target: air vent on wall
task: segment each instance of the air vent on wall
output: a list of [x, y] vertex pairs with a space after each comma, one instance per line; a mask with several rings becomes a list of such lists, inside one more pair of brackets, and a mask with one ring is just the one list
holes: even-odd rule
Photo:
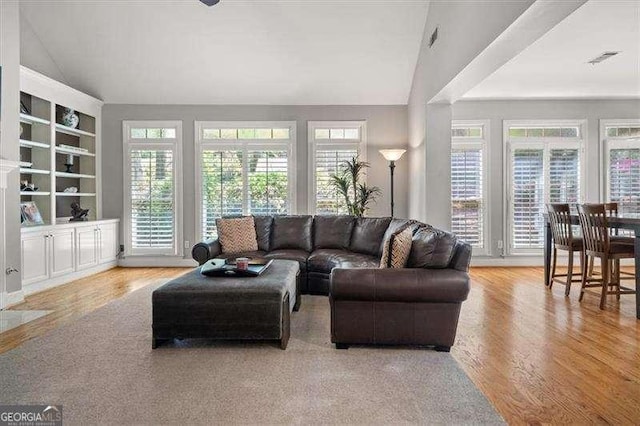
[[432, 47], [438, 37], [438, 29], [436, 26], [436, 28], [433, 32], [430, 37], [429, 43], [429, 47]]
[[603, 53], [597, 57], [587, 62], [590, 64], [594, 65], [604, 61], [605, 60], [611, 58], [621, 52], [618, 51], [608, 51]]

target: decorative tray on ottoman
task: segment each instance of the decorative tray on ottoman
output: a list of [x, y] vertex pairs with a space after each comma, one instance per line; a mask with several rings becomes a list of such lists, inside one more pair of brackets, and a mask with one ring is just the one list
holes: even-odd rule
[[252, 277], [261, 275], [271, 264], [273, 260], [261, 258], [250, 259], [247, 269], [239, 269], [236, 265], [235, 259], [220, 259], [216, 258], [208, 261], [201, 266], [200, 274], [207, 276], [222, 276], [231, 277], [235, 276], [240, 277]]

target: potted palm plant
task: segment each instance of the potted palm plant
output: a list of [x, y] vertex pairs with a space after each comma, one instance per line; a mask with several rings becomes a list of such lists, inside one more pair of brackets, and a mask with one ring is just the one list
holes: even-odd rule
[[368, 162], [360, 161], [355, 157], [350, 160], [344, 161], [339, 167], [338, 173], [331, 175], [331, 183], [338, 192], [344, 199], [347, 208], [348, 214], [358, 217], [362, 217], [369, 208], [369, 204], [375, 202], [376, 197], [381, 193], [380, 188], [373, 186], [369, 186], [365, 183], [360, 181], [364, 176], [366, 169], [370, 167]]

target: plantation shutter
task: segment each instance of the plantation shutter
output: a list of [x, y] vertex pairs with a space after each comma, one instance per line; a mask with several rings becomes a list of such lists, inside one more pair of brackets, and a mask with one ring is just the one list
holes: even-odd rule
[[640, 148], [627, 148], [623, 149], [609, 149], [609, 193], [611, 201], [620, 203], [620, 211], [627, 213], [640, 213]]
[[469, 243], [477, 247], [482, 247], [484, 243], [483, 216], [483, 148], [453, 148], [451, 156], [451, 186], [452, 208], [452, 232]]
[[549, 172], [549, 203], [578, 203], [580, 200], [580, 178], [581, 172], [580, 157], [580, 153], [578, 149], [550, 149]]
[[174, 210], [174, 172], [173, 151], [169, 149], [131, 149], [130, 154], [130, 201], [131, 237], [132, 249], [142, 251], [146, 249], [172, 254], [175, 246], [174, 235], [175, 215]]
[[543, 231], [544, 191], [544, 149], [524, 149], [513, 149], [511, 159], [512, 180], [511, 184], [512, 234], [512, 248], [540, 248], [543, 244]]
[[325, 214], [347, 214], [346, 204], [343, 197], [335, 189], [331, 183], [331, 175], [338, 173], [341, 169], [342, 163], [358, 156], [358, 151], [356, 148], [348, 149], [338, 149], [327, 147], [318, 146], [315, 152], [316, 202], [316, 214], [320, 215]]
[[248, 207], [249, 213], [256, 215], [279, 215], [288, 213], [290, 204], [289, 196], [288, 167], [287, 150], [265, 151], [259, 151], [255, 150], [248, 153], [248, 189], [249, 193], [248, 202]]
[[202, 177], [202, 230], [204, 238], [212, 238], [217, 237], [215, 222], [216, 218], [232, 215], [243, 215], [243, 194], [244, 190], [243, 173], [243, 150], [204, 150], [201, 157]]

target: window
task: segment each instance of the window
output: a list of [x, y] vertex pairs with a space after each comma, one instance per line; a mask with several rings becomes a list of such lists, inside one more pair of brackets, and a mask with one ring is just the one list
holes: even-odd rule
[[182, 213], [180, 152], [182, 131], [181, 122], [143, 122], [123, 121], [125, 201], [125, 234], [128, 240], [125, 246], [125, 253], [129, 255], [181, 255], [181, 217]]
[[627, 213], [640, 213], [640, 121], [604, 120], [601, 124], [601, 132], [604, 137], [604, 164], [605, 170], [603, 174], [605, 181], [605, 200], [619, 202], [619, 211]]
[[486, 234], [489, 215], [485, 204], [486, 196], [486, 140], [489, 126], [487, 122], [466, 122], [454, 121], [452, 127], [451, 178], [451, 222], [452, 232], [472, 245], [476, 253], [483, 254], [488, 254], [488, 250]]
[[196, 168], [197, 202], [199, 235], [203, 238], [217, 237], [215, 219], [225, 216], [244, 215], [253, 214], [257, 215], [290, 214], [295, 212], [295, 144], [296, 122], [196, 122]]
[[309, 194], [309, 214], [346, 214], [347, 212], [344, 200], [331, 184], [331, 176], [339, 171], [341, 164], [355, 157], [366, 162], [366, 121], [338, 121], [336, 122], [308, 122], [309, 160], [309, 179], [312, 184]]
[[538, 252], [544, 245], [544, 226], [543, 215], [546, 203], [577, 203], [582, 201], [583, 161], [583, 136], [584, 122], [542, 123], [515, 125], [505, 122], [505, 139], [507, 143], [507, 197], [509, 248], [510, 254]]

